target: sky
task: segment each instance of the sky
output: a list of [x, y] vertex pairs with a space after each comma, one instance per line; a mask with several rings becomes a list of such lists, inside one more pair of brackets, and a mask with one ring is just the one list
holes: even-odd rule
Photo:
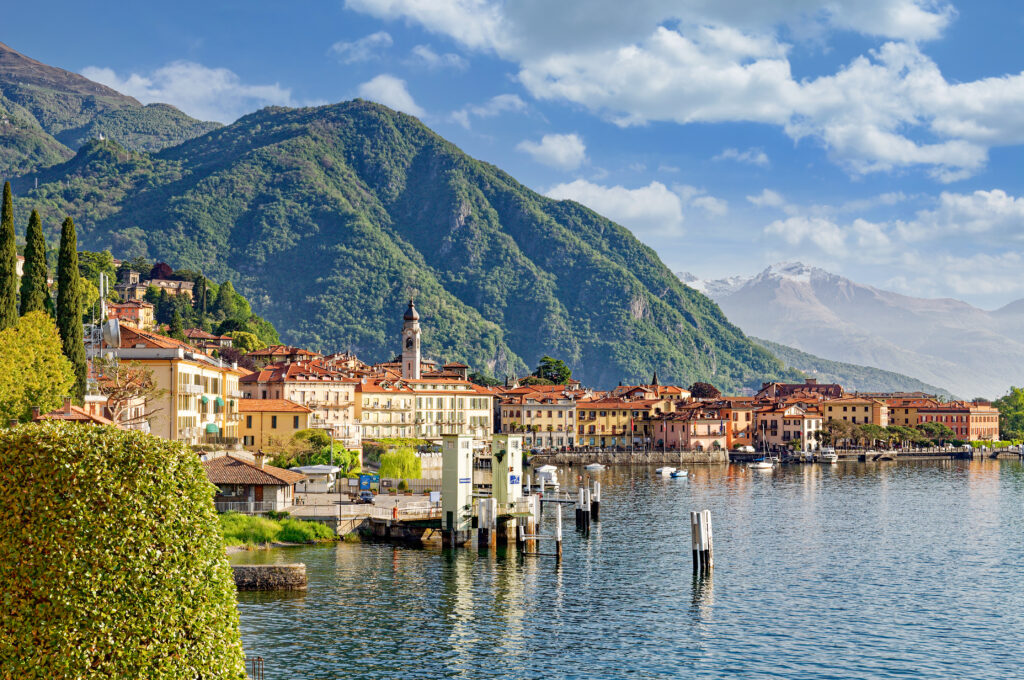
[[313, 106], [362, 96], [413, 115], [471, 155], [501, 167], [529, 187], [554, 198], [579, 201], [629, 228], [672, 268], [708, 279], [753, 274], [778, 261], [802, 261], [874, 286], [921, 297], [956, 297], [990, 310], [1024, 296], [1024, 50], [1019, 49], [1024, 3], [1008, 1], [878, 0], [597, 0], [570, 2], [543, 0], [312, 0], [151, 3], [104, 2], [101, 10], [84, 3], [38, 1], [5, 7], [1, 40], [29, 57], [85, 75], [146, 102], [167, 102], [198, 118], [228, 122], [266, 105]]

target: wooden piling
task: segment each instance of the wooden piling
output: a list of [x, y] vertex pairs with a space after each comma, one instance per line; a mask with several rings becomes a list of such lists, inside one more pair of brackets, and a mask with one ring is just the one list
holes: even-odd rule
[[702, 573], [711, 571], [714, 567], [711, 517], [709, 509], [701, 511], [691, 511], [690, 515], [691, 525], [693, 564], [693, 573]]
[[562, 555], [562, 515], [561, 504], [556, 504], [557, 510], [555, 521], [555, 533], [556, 555], [556, 559], [560, 562]]

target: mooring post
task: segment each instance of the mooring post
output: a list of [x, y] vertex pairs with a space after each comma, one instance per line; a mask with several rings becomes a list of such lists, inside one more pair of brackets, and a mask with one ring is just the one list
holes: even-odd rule
[[[530, 497], [530, 514], [526, 519], [526, 534], [531, 536], [536, 535], [540, 530], [541, 526], [540, 522], [541, 518], [541, 505], [540, 498], [534, 495]], [[536, 551], [536, 541], [533, 539], [526, 539], [524, 547], [529, 551]]]
[[525, 542], [523, 538], [524, 530], [523, 525], [517, 521], [516, 526], [516, 547], [517, 551], [521, 552], [523, 551]]
[[586, 491], [584, 487], [579, 487], [578, 489], [576, 509], [577, 521], [577, 529], [584, 529], [584, 511], [586, 499]]
[[487, 499], [481, 499], [477, 506], [477, 527], [478, 533], [477, 542], [479, 551], [484, 551], [488, 548], [490, 543], [489, 534], [489, 525], [487, 519], [487, 513], [489, 509], [489, 505], [484, 501]]
[[600, 520], [599, 513], [600, 515], [601, 486], [599, 481], [594, 481], [591, 503], [591, 519], [596, 522]]
[[691, 511], [690, 516], [691, 521], [693, 564], [694, 573], [710, 572], [713, 568], [713, 553], [710, 510]]
[[562, 518], [561, 503], [556, 504], [557, 510], [555, 528], [556, 558], [559, 562], [562, 557]]
[[590, 515], [591, 493], [590, 488], [584, 489], [582, 509], [582, 524], [584, 533], [589, 535], [590, 525]]

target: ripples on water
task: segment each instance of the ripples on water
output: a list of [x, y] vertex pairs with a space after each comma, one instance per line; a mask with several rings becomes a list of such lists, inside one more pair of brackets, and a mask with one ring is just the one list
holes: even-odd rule
[[[563, 562], [558, 569], [550, 558], [520, 558], [511, 550], [496, 556], [465, 549], [449, 552], [374, 544], [289, 549], [239, 555], [235, 561], [305, 562], [310, 583], [307, 594], [239, 593], [241, 624], [246, 651], [266, 658], [267, 679], [304, 678], [1001, 678], [1024, 677], [1019, 635], [1024, 619], [1022, 552], [1024, 472], [1017, 461], [937, 462], [792, 466], [765, 473], [734, 466], [692, 468], [689, 480], [655, 478], [648, 468], [610, 469], [602, 474], [602, 519], [585, 539], [575, 535], [568, 507]], [[712, 578], [692, 578], [688, 511], [707, 508], [713, 513], [716, 567]]]

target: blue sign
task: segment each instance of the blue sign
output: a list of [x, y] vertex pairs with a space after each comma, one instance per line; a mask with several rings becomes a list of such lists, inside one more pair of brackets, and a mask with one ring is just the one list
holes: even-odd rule
[[359, 486], [360, 490], [370, 490], [372, 484], [376, 484], [379, 488], [380, 480], [380, 475], [371, 475], [361, 474], [359, 477]]
[[460, 478], [459, 481], [460, 484], [467, 484], [471, 483], [471, 479], [469, 478]]
[[520, 476], [512, 474], [510, 474], [510, 477], [509, 482], [514, 485], [516, 484], [520, 484]]

